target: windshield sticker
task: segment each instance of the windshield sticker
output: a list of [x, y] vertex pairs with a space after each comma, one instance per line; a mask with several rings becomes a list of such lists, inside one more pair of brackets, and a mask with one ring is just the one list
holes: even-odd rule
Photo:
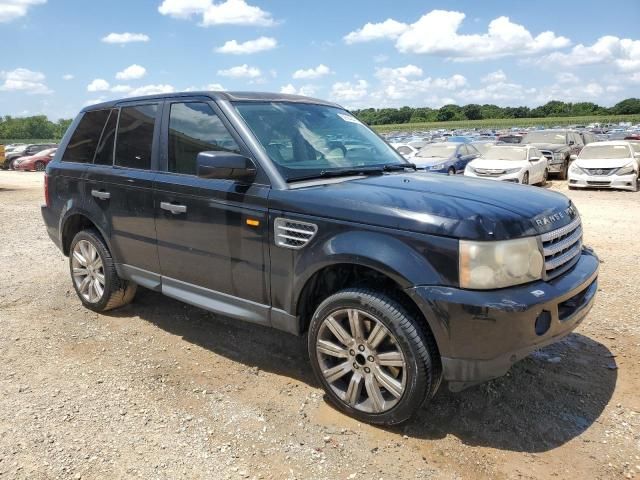
[[352, 123], [359, 124], [361, 124], [361, 122], [356, 118], [350, 115], [340, 113], [336, 114], [345, 121]]

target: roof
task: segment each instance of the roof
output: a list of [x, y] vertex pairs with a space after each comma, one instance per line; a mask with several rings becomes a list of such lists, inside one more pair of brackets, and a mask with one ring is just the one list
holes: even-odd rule
[[122, 104], [150, 100], [148, 101], [163, 100], [168, 98], [191, 97], [209, 97], [215, 100], [239, 101], [275, 101], [316, 104], [339, 107], [339, 105], [319, 99], [304, 96], [270, 92], [216, 91], [191, 91], [187, 92], [178, 92], [125, 98], [113, 100], [92, 105], [86, 107], [81, 111], [87, 111], [111, 108]]
[[632, 141], [626, 140], [611, 140], [609, 141], [605, 141], [593, 142], [586, 145], [584, 146], [620, 146], [620, 145], [624, 146], [628, 146]]

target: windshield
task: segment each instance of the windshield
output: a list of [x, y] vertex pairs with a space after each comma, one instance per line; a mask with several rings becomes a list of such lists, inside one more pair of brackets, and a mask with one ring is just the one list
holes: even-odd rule
[[472, 145], [484, 156], [488, 150], [494, 146], [492, 143], [487, 142], [485, 143], [473, 143]]
[[528, 133], [524, 138], [521, 143], [525, 144], [536, 143], [566, 144], [566, 137], [565, 133], [538, 131]]
[[288, 181], [316, 176], [322, 176], [327, 173], [363, 168], [409, 165], [402, 157], [371, 130], [346, 111], [336, 107], [320, 105], [283, 102], [236, 102], [234, 106], [257, 138], [284, 178]]
[[579, 156], [579, 160], [604, 159], [624, 159], [630, 157], [630, 152], [628, 147], [624, 145], [595, 145], [591, 146], [589, 145], [584, 147]]
[[484, 153], [482, 157], [493, 160], [504, 160], [521, 161], [527, 159], [527, 149], [518, 147], [493, 146]]
[[416, 155], [417, 157], [426, 158], [443, 157], [447, 158], [451, 156], [457, 149], [458, 145], [454, 144], [434, 144], [423, 147]]

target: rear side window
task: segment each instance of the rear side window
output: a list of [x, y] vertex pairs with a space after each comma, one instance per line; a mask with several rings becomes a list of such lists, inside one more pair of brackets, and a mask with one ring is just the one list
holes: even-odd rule
[[113, 165], [113, 158], [115, 134], [118, 116], [118, 109], [111, 110], [111, 111], [106, 124], [103, 130], [102, 135], [95, 154], [94, 163], [100, 165]]
[[153, 137], [156, 114], [158, 109], [157, 104], [143, 105], [121, 108], [117, 131], [115, 160], [115, 164], [123, 167], [147, 170], [151, 168], [151, 154]]
[[81, 163], [91, 163], [101, 134], [110, 112], [109, 110], [90, 111], [85, 113], [80, 121], [69, 142], [63, 156], [63, 161]]
[[188, 102], [171, 104], [169, 127], [168, 171], [176, 173], [189, 174], [196, 174], [196, 160], [198, 153], [205, 151], [228, 151], [239, 152], [239, 147], [220, 119], [209, 105], [203, 102]]

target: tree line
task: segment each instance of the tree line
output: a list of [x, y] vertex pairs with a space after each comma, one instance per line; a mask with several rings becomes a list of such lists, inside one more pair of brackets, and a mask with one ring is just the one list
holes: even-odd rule
[[640, 114], [640, 98], [628, 98], [609, 108], [600, 106], [591, 102], [570, 103], [559, 101], [551, 101], [541, 106], [533, 108], [524, 106], [512, 107], [501, 107], [491, 104], [471, 104], [460, 106], [453, 104], [449, 104], [437, 109], [425, 107], [414, 108], [406, 106], [399, 108], [384, 108], [380, 109], [370, 108], [352, 111], [360, 120], [370, 125], [396, 124], [426, 122], [439, 122], [489, 119], [564, 117], [585, 116], [598, 116], [632, 114]]
[[45, 115], [41, 115], [26, 117], [15, 117], [8, 116], [0, 116], [0, 139], [10, 139], [14, 140], [29, 139], [56, 140], [61, 139], [72, 120], [70, 119], [61, 119], [56, 122], [50, 121]]

